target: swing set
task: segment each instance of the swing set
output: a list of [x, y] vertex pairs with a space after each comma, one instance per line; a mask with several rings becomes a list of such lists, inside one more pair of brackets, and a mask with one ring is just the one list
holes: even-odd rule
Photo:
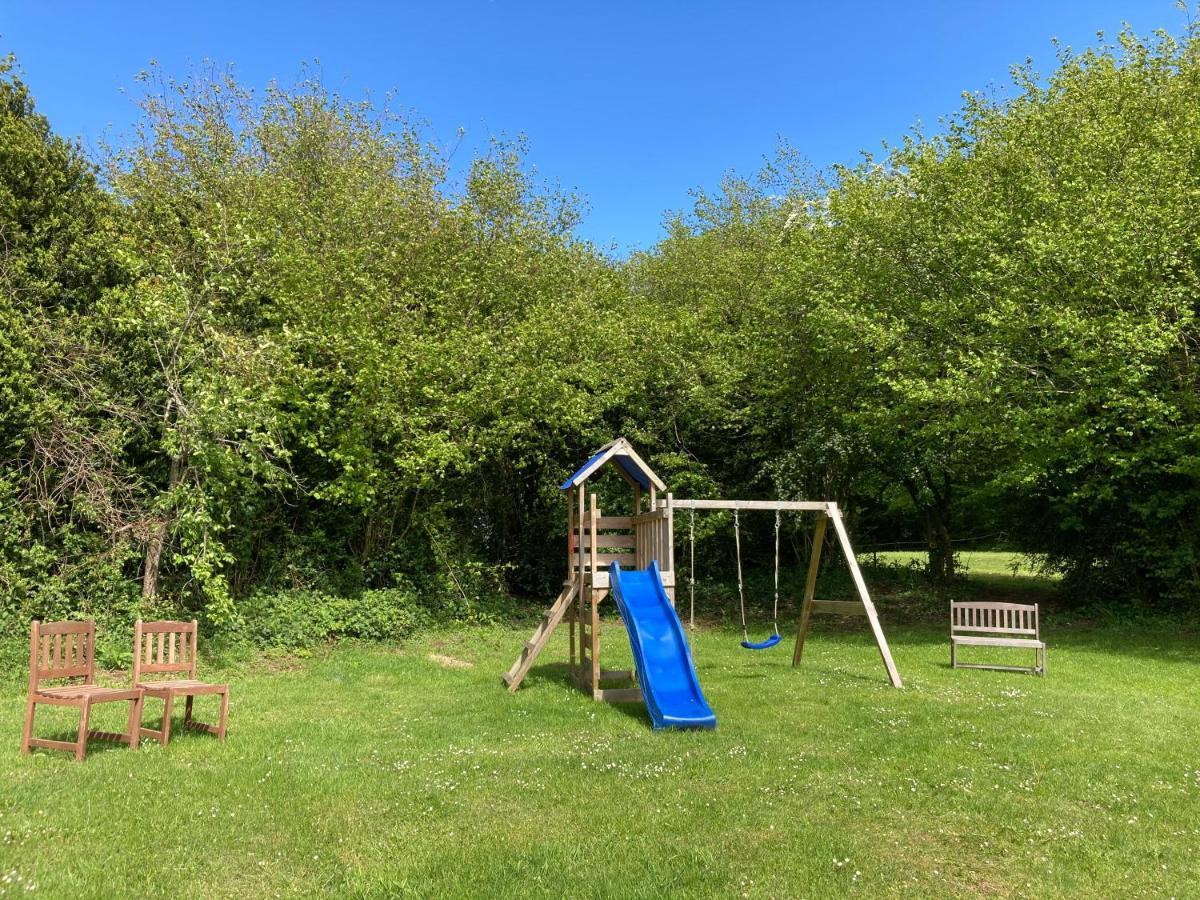
[[[503, 678], [511, 693], [517, 690], [558, 626], [565, 621], [569, 627], [569, 669], [571, 681], [595, 699], [610, 702], [644, 702], [636, 671], [601, 668], [601, 603], [611, 596], [613, 571], [654, 569], [669, 605], [675, 605], [674, 514], [683, 508], [690, 512], [689, 557], [690, 622], [694, 629], [695, 516], [696, 510], [732, 510], [743, 639], [740, 645], [750, 650], [766, 650], [783, 642], [779, 621], [779, 543], [782, 512], [817, 514], [811, 552], [797, 627], [792, 664], [798, 667], [813, 616], [824, 614], [863, 616], [868, 621], [890, 683], [897, 688], [903, 686], [847, 533], [840, 508], [835, 501], [783, 501], [704, 499], [676, 499], [623, 437], [603, 447], [560, 486], [567, 500], [567, 575], [561, 592]], [[771, 635], [761, 641], [751, 641], [748, 628], [741, 554], [741, 514], [748, 511], [775, 511], [774, 609]], [[854, 583], [858, 600], [817, 600], [814, 595], [827, 529], [830, 522]], [[597, 494], [585, 491], [587, 480], [605, 470], [614, 471], [632, 489], [632, 515], [601, 514]]]

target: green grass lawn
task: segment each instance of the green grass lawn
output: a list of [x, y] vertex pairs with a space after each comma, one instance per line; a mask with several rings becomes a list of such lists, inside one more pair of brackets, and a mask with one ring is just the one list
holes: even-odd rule
[[[876, 650], [864, 634], [821, 621], [809, 642], [803, 667], [792, 670], [788, 644], [768, 653], [744, 652], [730, 629], [701, 630], [695, 641], [700, 678], [720, 723], [715, 733], [654, 733], [641, 707], [596, 704], [565, 684], [563, 631], [516, 696], [505, 693], [498, 678], [527, 636], [525, 628], [470, 628], [423, 636], [395, 649], [344, 645], [312, 660], [261, 662], [234, 673], [229, 741], [179, 731], [167, 750], [146, 742], [138, 752], [96, 743], [83, 765], [55, 753], [18, 754], [24, 687], [9, 680], [0, 707], [0, 892], [54, 896], [422, 895], [427, 896], [958, 896], [1195, 896], [1200, 890], [1200, 656], [1195, 635], [1111, 630], [1050, 631], [1049, 678], [948, 668], [944, 629], [927, 626], [892, 627], [890, 639], [906, 688], [888, 688]], [[616, 625], [608, 631], [606, 666], [629, 660], [623, 633]], [[71, 730], [70, 714], [39, 713], [42, 734]], [[122, 711], [101, 708], [94, 727], [118, 729]]]

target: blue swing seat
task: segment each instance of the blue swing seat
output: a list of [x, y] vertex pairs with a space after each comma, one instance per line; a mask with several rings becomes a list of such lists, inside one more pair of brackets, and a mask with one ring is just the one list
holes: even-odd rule
[[782, 638], [782, 634], [776, 633], [765, 640], [760, 642], [756, 642], [745, 640], [741, 642], [741, 647], [752, 650], [761, 650], [768, 649], [775, 646], [781, 642]]

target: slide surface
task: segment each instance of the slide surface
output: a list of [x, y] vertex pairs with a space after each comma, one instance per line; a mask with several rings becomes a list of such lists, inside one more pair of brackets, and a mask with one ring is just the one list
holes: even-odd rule
[[682, 625], [665, 591], [656, 561], [647, 570], [622, 570], [617, 562], [610, 564], [611, 589], [627, 627], [638, 675], [638, 681], [655, 729], [668, 728], [716, 728], [716, 718], [702, 693]]

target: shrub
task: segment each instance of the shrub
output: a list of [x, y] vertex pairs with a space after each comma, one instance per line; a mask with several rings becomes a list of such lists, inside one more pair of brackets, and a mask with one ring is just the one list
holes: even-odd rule
[[430, 615], [419, 603], [414, 592], [404, 586], [365, 591], [355, 596], [337, 596], [311, 590], [295, 589], [256, 593], [239, 605], [237, 621], [231, 630], [233, 636], [241, 638], [262, 649], [295, 650], [310, 648], [331, 639], [350, 638], [386, 642], [400, 641], [431, 620]]

